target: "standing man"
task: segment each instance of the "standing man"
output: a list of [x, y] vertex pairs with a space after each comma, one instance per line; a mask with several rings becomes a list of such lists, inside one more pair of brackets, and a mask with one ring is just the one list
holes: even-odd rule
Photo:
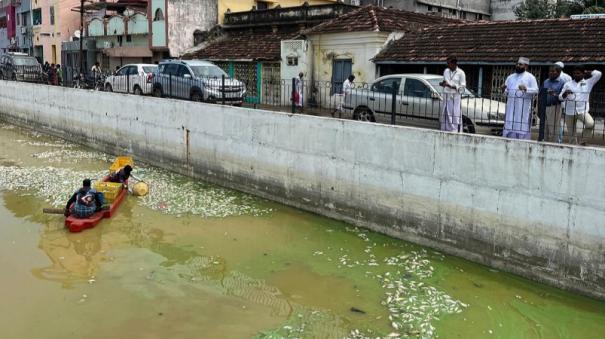
[[560, 68], [553, 66], [549, 70], [549, 78], [544, 81], [542, 88], [543, 93], [546, 95], [545, 108], [545, 123], [546, 127], [545, 140], [549, 142], [557, 142], [561, 125], [561, 104], [559, 99], [564, 83]]
[[337, 101], [338, 99], [336, 110], [332, 114], [333, 118], [335, 115], [337, 111], [340, 117], [343, 111], [343, 106], [346, 104], [347, 100], [350, 101], [350, 97], [354, 86], [355, 75], [350, 75], [343, 83], [342, 88], [342, 94], [336, 94]]
[[554, 64], [554, 67], [560, 72], [560, 76], [563, 83], [566, 83], [572, 80], [572, 77], [564, 72], [563, 70], [564, 68], [564, 63], [560, 61], [559, 61]]
[[568, 131], [568, 139], [570, 144], [578, 144], [578, 139], [576, 135], [576, 126], [578, 120], [584, 122], [584, 129], [592, 129], [594, 126], [594, 121], [589, 112], [590, 93], [595, 84], [599, 81], [602, 75], [600, 71], [595, 70], [588, 72], [584, 66], [575, 66], [573, 73], [573, 80], [566, 83], [563, 88], [559, 98], [564, 101], [565, 118]]
[[464, 91], [466, 86], [466, 79], [464, 71], [457, 67], [457, 59], [454, 55], [447, 58], [447, 67], [444, 72], [444, 79], [440, 84], [444, 89], [444, 103], [441, 116], [441, 131], [457, 132], [461, 132], [461, 122], [462, 118], [461, 109], [461, 95]]
[[527, 71], [529, 64], [529, 59], [524, 57], [520, 57], [515, 68], [515, 73], [508, 76], [502, 89], [507, 98], [505, 117], [505, 124], [503, 132], [503, 136], [507, 138], [531, 140], [532, 111], [532, 104], [533, 98], [539, 91], [538, 85], [535, 77]]
[[299, 109], [300, 113], [302, 113], [304, 100], [303, 97], [304, 89], [304, 85], [303, 83], [304, 73], [302, 72], [301, 71], [295, 81], [295, 86], [293, 98], [296, 107]]

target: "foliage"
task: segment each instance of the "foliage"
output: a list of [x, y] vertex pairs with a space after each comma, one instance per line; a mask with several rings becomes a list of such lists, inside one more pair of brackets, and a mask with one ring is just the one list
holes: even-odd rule
[[568, 17], [575, 14], [586, 14], [605, 13], [605, 0], [581, 0], [563, 1], [541, 0], [526, 0], [516, 6], [513, 10], [516, 16], [520, 19], [546, 19], [564, 17]]

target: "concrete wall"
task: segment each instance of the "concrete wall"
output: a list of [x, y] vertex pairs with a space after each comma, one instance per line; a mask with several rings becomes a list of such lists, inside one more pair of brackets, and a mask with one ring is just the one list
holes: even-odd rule
[[168, 39], [168, 46], [171, 57], [179, 57], [183, 55], [184, 51], [194, 46], [194, 32], [197, 30], [204, 32], [209, 30], [218, 23], [218, 6], [217, 1], [207, 0], [169, 0], [167, 9]]
[[105, 152], [128, 153], [159, 166], [375, 230], [543, 282], [596, 297], [605, 299], [605, 186], [602, 181], [605, 170], [605, 150], [516, 141], [493, 137], [449, 134], [436, 131], [229, 107], [163, 99], [0, 81], [0, 118], [77, 141]]

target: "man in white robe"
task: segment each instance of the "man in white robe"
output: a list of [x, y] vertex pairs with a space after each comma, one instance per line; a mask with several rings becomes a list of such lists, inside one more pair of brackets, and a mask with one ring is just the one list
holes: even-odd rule
[[461, 132], [462, 128], [461, 124], [462, 120], [461, 107], [461, 95], [464, 91], [466, 86], [466, 79], [464, 71], [457, 66], [457, 58], [452, 56], [447, 58], [447, 67], [444, 72], [444, 79], [440, 84], [443, 88], [443, 99], [444, 99], [441, 117], [441, 131]]
[[503, 136], [507, 138], [531, 140], [532, 110], [532, 104], [534, 96], [540, 91], [535, 77], [527, 71], [529, 64], [529, 59], [522, 57], [519, 59], [514, 73], [507, 77], [505, 84], [501, 87], [507, 98], [505, 117], [505, 124], [503, 132]]

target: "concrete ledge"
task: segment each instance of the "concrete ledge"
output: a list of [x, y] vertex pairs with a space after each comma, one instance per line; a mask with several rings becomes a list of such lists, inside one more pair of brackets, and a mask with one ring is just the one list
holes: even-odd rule
[[456, 135], [427, 130], [203, 104], [181, 101], [0, 81], [0, 119], [75, 141], [99, 150], [116, 154], [129, 153], [154, 165], [371, 229], [545, 283], [605, 300], [605, 186], [602, 182], [605, 171], [605, 150], [509, 140], [486, 136]]

